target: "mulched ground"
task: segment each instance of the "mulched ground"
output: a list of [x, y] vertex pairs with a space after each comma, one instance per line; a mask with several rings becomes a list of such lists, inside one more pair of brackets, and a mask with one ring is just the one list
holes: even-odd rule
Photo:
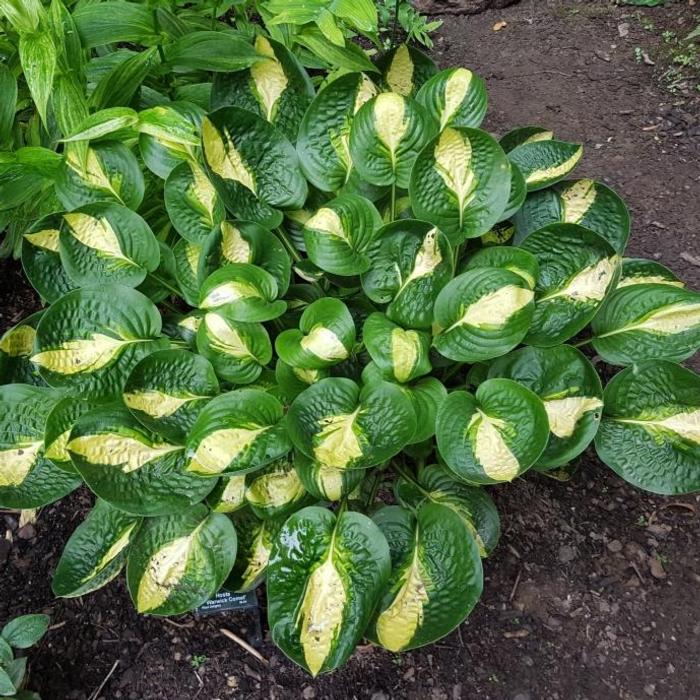
[[[404, 698], [510, 700], [690, 699], [700, 697], [700, 619], [697, 602], [700, 591], [700, 497], [659, 498], [633, 490], [587, 453], [572, 480], [564, 485], [534, 474], [495, 491], [505, 533], [496, 554], [486, 562], [485, 595], [470, 619], [457, 631], [434, 646], [400, 656], [362, 646], [343, 670], [312, 682], [267, 641], [259, 648], [269, 665], [265, 666], [219, 633], [222, 626], [245, 637], [252, 622], [245, 614], [224, 614], [198, 619], [188, 616], [170, 622], [136, 616], [121, 581], [81, 600], [56, 601], [50, 591], [50, 578], [63, 544], [90, 504], [90, 496], [82, 491], [42, 511], [36, 524], [19, 531], [14, 515], [2, 516], [12, 544], [0, 540], [0, 623], [12, 615], [42, 610], [51, 613], [54, 627], [32, 656], [31, 683], [47, 700], [88, 699], [114, 667], [114, 672], [97, 697], [141, 700], [240, 698]], [[560, 138], [583, 141], [588, 149], [577, 174], [595, 176], [614, 187], [629, 202], [634, 222], [631, 253], [658, 259], [679, 273], [692, 287], [700, 288], [698, 97], [667, 92], [660, 80], [663, 58], [654, 67], [634, 60], [637, 45], [654, 60], [662, 55], [662, 30], [687, 33], [697, 24], [697, 11], [684, 2], [652, 10], [617, 7], [605, 1], [525, 0], [521, 5], [472, 17], [447, 17], [434, 54], [441, 65], [465, 64], [482, 74], [490, 88], [491, 110], [487, 128], [499, 133], [514, 125], [537, 123], [552, 127]], [[0, 268], [0, 326], [5, 327], [36, 307], [36, 302], [12, 264]], [[642, 28], [644, 16], [656, 24], [653, 33]], [[492, 26], [503, 19], [508, 25], [496, 34]]]

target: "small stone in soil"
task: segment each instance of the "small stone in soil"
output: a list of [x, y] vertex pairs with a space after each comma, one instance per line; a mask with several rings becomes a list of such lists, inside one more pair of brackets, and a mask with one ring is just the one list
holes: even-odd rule
[[623, 547], [622, 543], [618, 540], [611, 540], [607, 545], [607, 547], [611, 552], [616, 553], [621, 552]]
[[568, 563], [572, 561], [576, 558], [576, 554], [575, 549], [568, 545], [564, 545], [559, 547], [558, 556], [559, 560], [563, 563]]

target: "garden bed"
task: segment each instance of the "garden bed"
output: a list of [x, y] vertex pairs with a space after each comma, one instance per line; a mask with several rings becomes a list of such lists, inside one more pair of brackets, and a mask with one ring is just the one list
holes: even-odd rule
[[[700, 682], [700, 621], [696, 612], [700, 586], [700, 498], [657, 498], [633, 489], [602, 467], [589, 449], [570, 483], [561, 484], [533, 474], [494, 493], [505, 530], [496, 554], [485, 563], [486, 580], [483, 600], [462, 628], [435, 645], [398, 656], [370, 646], [362, 647], [343, 669], [313, 682], [267, 641], [259, 648], [267, 667], [218, 632], [221, 626], [246, 637], [249, 615], [227, 613], [201, 619], [188, 615], [171, 622], [138, 617], [121, 582], [78, 600], [56, 600], [50, 592], [50, 579], [64, 543], [91, 503], [85, 490], [41, 510], [37, 523], [18, 530], [13, 515], [4, 516], [14, 542], [0, 551], [2, 586], [0, 621], [19, 613], [48, 611], [54, 626], [32, 657], [31, 683], [47, 700], [89, 697], [114, 667], [113, 673], [97, 697], [147, 700], [183, 698], [387, 698], [391, 697], [516, 699], [565, 698], [690, 698]], [[642, 13], [605, 2], [538, 1], [533, 16], [530, 2], [476, 16], [448, 18], [436, 42], [435, 59], [442, 65], [466, 65], [485, 77], [492, 105], [485, 128], [501, 133], [513, 124], [539, 123], [550, 127], [564, 140], [583, 141], [587, 149], [576, 176], [597, 175], [626, 198], [634, 218], [630, 252], [659, 260], [685, 279], [690, 288], [700, 288], [698, 133], [698, 97], [670, 93], [660, 81], [664, 31], [689, 33], [694, 10], [685, 2]], [[38, 305], [13, 264], [5, 263], [1, 273], [3, 329]], [[635, 60], [636, 47], [647, 53], [655, 67]], [[640, 17], [651, 18], [655, 30], [645, 29]], [[507, 23], [498, 33], [492, 27], [501, 20]]]

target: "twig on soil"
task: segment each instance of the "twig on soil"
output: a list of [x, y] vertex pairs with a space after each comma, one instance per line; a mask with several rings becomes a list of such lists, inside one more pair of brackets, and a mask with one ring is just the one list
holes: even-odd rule
[[662, 510], [670, 508], [679, 508], [687, 510], [691, 513], [695, 515], [696, 510], [695, 506], [691, 504], [682, 502], [672, 502], [661, 505], [659, 509]]
[[268, 666], [269, 664], [268, 660], [263, 657], [258, 651], [244, 640], [232, 632], [224, 628], [220, 628], [219, 631], [225, 636], [233, 641], [261, 662], [263, 665]]
[[195, 626], [194, 621], [189, 621], [186, 623], [179, 623], [164, 617], [163, 621], [177, 628], [189, 629]]
[[66, 624], [65, 620], [53, 625], [51, 625], [47, 630], [52, 631], [58, 629], [62, 627]]
[[509, 603], [510, 601], [511, 603], [515, 596], [521, 578], [522, 572], [522, 568], [520, 568], [517, 575], [513, 586], [509, 596]]
[[111, 669], [104, 679], [98, 688], [90, 695], [88, 700], [95, 700], [99, 695], [102, 690], [119, 665], [120, 661], [118, 658], [114, 663]]

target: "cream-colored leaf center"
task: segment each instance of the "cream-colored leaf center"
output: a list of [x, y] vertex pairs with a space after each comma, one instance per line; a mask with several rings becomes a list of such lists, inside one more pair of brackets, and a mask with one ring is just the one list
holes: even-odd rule
[[559, 438], [568, 438], [573, 434], [577, 424], [584, 414], [602, 407], [603, 403], [598, 397], [573, 396], [560, 399], [545, 400], [544, 404], [549, 422], [550, 431]]
[[40, 352], [31, 358], [32, 362], [58, 374], [71, 375], [86, 372], [94, 372], [108, 365], [127, 346], [142, 340], [126, 340], [115, 338], [99, 333], [93, 333], [90, 338], [64, 341], [58, 348]]
[[403, 44], [396, 50], [386, 75], [386, 82], [392, 92], [405, 96], [410, 95], [413, 89], [413, 83], [414, 65], [408, 47]]
[[407, 331], [401, 328], [394, 328], [391, 334], [391, 355], [394, 375], [398, 382], [407, 382], [419, 361], [421, 348], [420, 337], [416, 331], [410, 330]]
[[47, 229], [38, 232], [25, 234], [24, 237], [28, 242], [37, 247], [57, 253], [59, 252], [59, 231], [55, 229]]
[[474, 435], [472, 448], [476, 459], [488, 477], [496, 481], [509, 481], [516, 477], [520, 470], [519, 462], [508, 446], [501, 432], [505, 424], [502, 420], [490, 417], [478, 410], [470, 422], [470, 428], [474, 422], [478, 422], [476, 431]]
[[262, 299], [263, 297], [259, 289], [252, 284], [241, 280], [231, 280], [215, 287], [209, 292], [200, 305], [202, 309], [215, 308], [245, 299], [256, 298]]
[[120, 241], [108, 220], [104, 217], [98, 218], [79, 212], [65, 213], [64, 218], [68, 224], [72, 236], [85, 246], [93, 249], [104, 256], [114, 258], [133, 263], [122, 251]]
[[483, 296], [473, 303], [466, 307], [461, 317], [445, 330], [447, 332], [464, 325], [468, 325], [483, 328], [495, 328], [504, 326], [512, 316], [531, 303], [534, 297], [534, 292], [530, 289], [524, 288], [514, 285], [506, 285]]
[[595, 301], [602, 301], [605, 296], [618, 265], [619, 260], [617, 256], [610, 258], [604, 258], [592, 265], [578, 272], [561, 288], [540, 298], [540, 302], [562, 297], [567, 297], [574, 301], [582, 302]]
[[317, 325], [312, 328], [310, 332], [301, 339], [300, 344], [302, 349], [327, 362], [342, 361], [348, 357], [348, 351], [339, 338], [332, 330], [321, 325]]
[[329, 416], [321, 419], [320, 424], [321, 429], [314, 437], [314, 445], [313, 450], [315, 459], [321, 466], [338, 468], [339, 469], [346, 468], [363, 455], [360, 439], [354, 429], [354, 424], [360, 409], [359, 407], [351, 413]]
[[0, 450], [0, 487], [12, 487], [19, 486], [27, 477], [38, 458], [39, 453], [43, 446], [43, 441], [26, 442], [20, 443], [10, 448]]
[[652, 430], [657, 429], [663, 429], [674, 433], [689, 442], [700, 445], [700, 408], [675, 414], [662, 419], [655, 420], [633, 419], [614, 419], [618, 422], [625, 423], [638, 424], [644, 427]]
[[375, 100], [373, 110], [374, 125], [378, 138], [388, 150], [393, 165], [395, 165], [397, 149], [408, 128], [408, 122], [405, 116], [405, 103], [400, 94], [392, 93], [380, 93]]
[[225, 478], [226, 485], [213, 508], [214, 511], [225, 513], [233, 512], [245, 505], [246, 479], [245, 475], [233, 475], [235, 476]]
[[450, 121], [455, 114], [459, 109], [467, 94], [474, 74], [466, 68], [457, 68], [451, 74], [445, 82], [444, 95], [444, 106], [440, 116], [440, 128], [443, 129]]
[[202, 124], [202, 130], [203, 146], [206, 159], [213, 172], [223, 178], [237, 182], [255, 194], [257, 190], [254, 176], [252, 171], [244, 161], [237, 149], [229, 133], [225, 129], [223, 136], [206, 116]]
[[93, 465], [105, 465], [119, 468], [123, 473], [131, 473], [168, 454], [182, 450], [182, 447], [163, 443], [147, 444], [136, 439], [115, 433], [104, 433], [100, 434], [79, 436], [70, 440], [67, 447], [70, 452], [80, 456]]
[[256, 478], [246, 490], [246, 499], [255, 506], [278, 508], [299, 498], [303, 494], [304, 489], [295, 469], [291, 468], [283, 470], [275, 470]]
[[269, 426], [253, 426], [244, 428], [240, 427], [217, 430], [209, 434], [201, 441], [196, 449], [188, 468], [193, 472], [206, 475], [217, 474], [225, 470], [229, 465], [255, 442], [260, 435], [269, 430]]
[[0, 341], [0, 351], [11, 357], [29, 357], [32, 353], [36, 332], [34, 328], [28, 325], [19, 325], [11, 329], [4, 335]]
[[305, 227], [309, 229], [323, 232], [341, 239], [345, 243], [350, 244], [349, 236], [343, 227], [342, 221], [338, 213], [333, 209], [326, 207], [321, 208], [306, 222]]
[[560, 195], [563, 207], [563, 222], [578, 224], [584, 217], [593, 204], [596, 198], [596, 186], [594, 181], [589, 179], [582, 179], [562, 191]]
[[250, 243], [244, 239], [239, 229], [228, 221], [224, 221], [221, 225], [221, 232], [222, 236], [221, 247], [222, 254], [226, 260], [235, 263], [248, 263], [252, 262], [252, 249]]
[[452, 192], [457, 200], [460, 226], [462, 225], [464, 210], [476, 195], [476, 188], [479, 181], [471, 167], [472, 155], [472, 148], [469, 138], [455, 129], [448, 127], [443, 130], [434, 151], [435, 167], [448, 190]]
[[205, 317], [206, 330], [213, 348], [218, 351], [241, 360], [254, 358], [245, 340], [235, 327], [231, 326], [224, 318], [217, 314], [211, 313], [207, 313]]
[[277, 105], [288, 84], [288, 80], [283, 69], [282, 65], [276, 57], [271, 45], [265, 37], [259, 35], [256, 39], [255, 46], [257, 52], [267, 57], [267, 60], [256, 61], [251, 67], [250, 71], [257, 95], [263, 109], [264, 114], [267, 121], [272, 121], [275, 114]]
[[[576, 165], [582, 156], [583, 151], [583, 147], [578, 147], [574, 154], [565, 161], [556, 165], [532, 171], [526, 178], [527, 184], [534, 184], [557, 178], [562, 177], [569, 173]], [[538, 140], [548, 140], [539, 138]]]
[[129, 408], [143, 412], [155, 419], [163, 418], [171, 416], [183, 406], [192, 401], [206, 397], [189, 394], [184, 396], [174, 396], [156, 389], [144, 389], [146, 390], [129, 393], [124, 393], [123, 398], [125, 403]]

